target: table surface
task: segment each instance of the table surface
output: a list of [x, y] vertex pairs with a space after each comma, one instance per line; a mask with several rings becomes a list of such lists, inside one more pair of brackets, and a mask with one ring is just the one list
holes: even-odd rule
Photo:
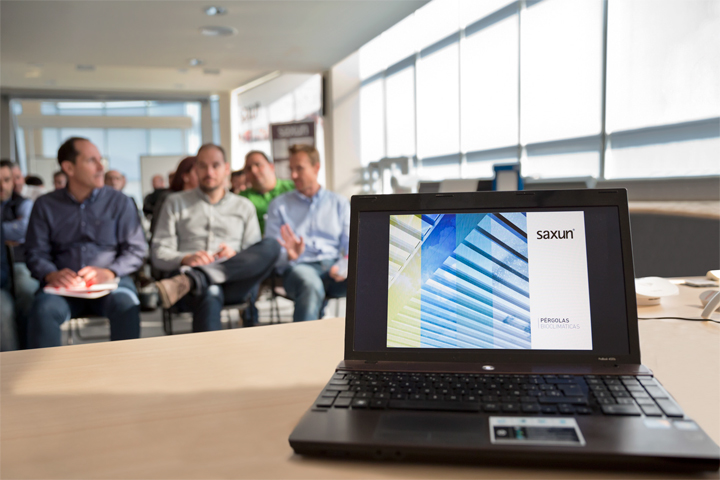
[[[312, 322], [16, 352], [0, 353], [0, 477], [5, 478], [473, 478], [628, 478], [628, 472], [559, 471], [444, 465], [426, 465], [314, 459], [294, 455], [287, 441], [290, 432], [330, 377], [343, 354], [344, 320], [339, 318]], [[684, 409], [720, 444], [720, 324], [671, 320], [641, 320], [640, 335], [643, 363], [651, 368]], [[680, 316], [700, 317], [699, 290], [682, 286], [680, 296], [664, 298], [662, 306], [639, 308], [639, 317]], [[632, 473], [633, 478], [652, 478], [657, 475]]]

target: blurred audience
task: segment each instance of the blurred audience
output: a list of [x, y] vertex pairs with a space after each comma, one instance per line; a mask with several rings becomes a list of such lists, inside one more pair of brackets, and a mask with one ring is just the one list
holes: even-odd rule
[[157, 227], [157, 221], [165, 200], [169, 194], [186, 190], [191, 190], [198, 187], [198, 182], [197, 175], [194, 168], [197, 159], [194, 155], [183, 159], [179, 164], [176, 171], [171, 174], [170, 181], [170, 188], [164, 191], [159, 195], [154, 207], [152, 215], [150, 231], [152, 237]]
[[24, 194], [25, 182], [25, 178], [22, 171], [17, 163], [13, 162], [12, 170], [12, 174], [14, 183], [14, 189], [17, 194], [25, 196]]
[[122, 191], [126, 184], [126, 179], [124, 175], [120, 172], [116, 170], [110, 170], [105, 173], [104, 180], [104, 185], [110, 187], [118, 191]]
[[245, 171], [243, 169], [232, 172], [231, 177], [231, 186], [230, 191], [233, 193], [238, 194], [244, 191], [248, 188], [248, 184], [246, 175]]
[[61, 344], [61, 324], [73, 317], [91, 314], [104, 316], [110, 319], [111, 340], [138, 338], [140, 334], [140, 305], [135, 286], [129, 276], [142, 265], [147, 246], [137, 213], [128, 197], [111, 188], [103, 187], [103, 167], [101, 154], [95, 145], [85, 138], [74, 137], [67, 140], [58, 150], [58, 162], [68, 178], [67, 188], [54, 191], [38, 199], [30, 217], [26, 242], [27, 264], [32, 274], [43, 286], [73, 288], [118, 281], [119, 287], [99, 299], [84, 299], [55, 295], [38, 290], [28, 320], [28, 344], [30, 348], [56, 346]]
[[26, 264], [25, 248], [26, 234], [33, 206], [33, 201], [18, 194], [15, 189], [14, 179], [12, 171], [15, 164], [8, 160], [0, 160], [0, 198], [2, 202], [2, 227], [3, 237], [2, 248], [7, 262], [12, 262], [11, 292], [14, 299], [14, 315], [17, 328], [19, 347], [24, 347], [26, 343], [26, 319], [32, 304], [33, 297], [39, 286], [38, 282], [31, 276]]
[[47, 192], [41, 177], [34, 175], [27, 175], [25, 178], [25, 187], [23, 188], [24, 196], [34, 201], [39, 197]]
[[290, 171], [296, 190], [278, 197], [269, 204], [265, 238], [276, 238], [283, 247], [277, 265], [278, 272], [283, 275], [283, 285], [288, 295], [295, 303], [293, 321], [302, 321], [322, 318], [326, 296], [339, 297], [346, 295], [347, 257], [349, 242], [350, 205], [347, 199], [321, 187], [318, 181], [320, 163], [318, 151], [311, 145], [293, 145], [290, 149]]
[[55, 172], [53, 176], [53, 181], [54, 189], [57, 190], [61, 189], [66, 187], [67, 183], [67, 177], [64, 172], [61, 170], [56, 172]]
[[18, 342], [16, 330], [15, 311], [12, 288], [12, 270], [10, 266], [7, 252], [8, 248], [4, 242], [4, 236], [0, 228], [0, 351], [8, 351], [17, 350], [18, 346]]
[[[271, 272], [279, 253], [279, 244], [273, 239], [263, 240], [252, 203], [246, 199], [230, 193], [224, 186], [231, 170], [221, 146], [207, 143], [199, 149], [195, 165], [189, 172], [196, 172], [198, 187], [169, 195], [162, 206], [151, 246], [151, 257], [154, 267], [165, 272], [180, 272], [179, 274], [156, 283], [164, 308], [169, 308], [181, 300], [193, 311], [193, 331], [218, 330], [221, 326], [220, 313], [224, 304], [233, 304], [245, 301], [263, 278]], [[175, 176], [176, 181], [182, 177], [182, 161]]]
[[162, 175], [156, 175], [152, 177], [152, 182], [153, 192], [145, 196], [143, 203], [143, 212], [148, 219], [152, 219], [154, 208], [161, 195], [166, 191], [164, 179]]
[[239, 194], [249, 199], [255, 207], [261, 230], [264, 234], [268, 207], [271, 201], [280, 195], [287, 192], [294, 190], [295, 186], [292, 180], [281, 179], [277, 179], [273, 162], [261, 151], [251, 151], [246, 155], [244, 169], [250, 187]]

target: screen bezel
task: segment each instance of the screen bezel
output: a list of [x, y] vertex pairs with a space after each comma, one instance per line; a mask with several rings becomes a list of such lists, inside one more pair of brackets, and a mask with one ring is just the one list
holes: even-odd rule
[[[345, 360], [408, 362], [493, 363], [519, 363], [617, 365], [640, 363], [638, 324], [627, 195], [626, 189], [589, 189], [577, 190], [458, 193], [434, 194], [367, 195], [351, 197], [350, 244], [348, 274], [348, 289], [345, 332]], [[496, 209], [523, 211], [550, 208], [579, 208], [596, 206], [617, 207], [620, 226], [622, 264], [627, 322], [628, 353], [601, 357], [594, 351], [554, 351], [528, 350], [426, 349], [375, 352], [355, 350], [355, 325], [358, 254], [358, 237], [359, 215], [363, 212], [406, 212], [411, 213], [442, 210], [457, 212]]]

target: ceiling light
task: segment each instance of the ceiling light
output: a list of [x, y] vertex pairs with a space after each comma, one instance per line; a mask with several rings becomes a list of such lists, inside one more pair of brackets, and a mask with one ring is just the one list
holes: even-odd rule
[[199, 28], [202, 35], [209, 36], [230, 36], [234, 35], [238, 32], [235, 28], [223, 26], [207, 26]]
[[210, 6], [206, 8], [205, 7], [204, 11], [206, 15], [211, 16], [217, 16], [224, 15], [227, 13], [227, 9], [223, 7], [217, 6]]
[[190, 66], [199, 66], [203, 64], [205, 62], [200, 59], [196, 58], [193, 58], [188, 61], [188, 62]]
[[88, 72], [95, 71], [96, 67], [94, 65], [84, 64], [86, 65], [80, 64], [76, 65], [76, 71], [81, 71]]

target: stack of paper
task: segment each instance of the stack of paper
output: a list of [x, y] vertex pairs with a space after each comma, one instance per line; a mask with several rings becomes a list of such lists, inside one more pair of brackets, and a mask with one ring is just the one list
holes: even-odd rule
[[82, 286], [67, 288], [46, 286], [43, 291], [46, 293], [63, 296], [90, 299], [101, 298], [119, 287], [117, 282], [110, 282], [102, 284], [97, 284], [89, 286]]

